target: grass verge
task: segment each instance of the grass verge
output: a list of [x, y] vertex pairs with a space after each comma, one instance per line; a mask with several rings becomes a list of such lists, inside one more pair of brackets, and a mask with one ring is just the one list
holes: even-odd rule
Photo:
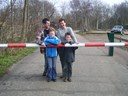
[[34, 52], [35, 49], [33, 48], [24, 48], [26, 49], [22, 49], [15, 51], [15, 52], [3, 55], [0, 55], [0, 77], [2, 77], [7, 71], [11, 65], [17, 62], [29, 54]]
[[86, 34], [106, 34], [108, 33], [102, 32], [98, 31], [100, 32], [96, 32], [94, 31], [95, 32], [91, 31], [87, 31], [89, 32], [78, 32], [76, 33], [82, 36]]

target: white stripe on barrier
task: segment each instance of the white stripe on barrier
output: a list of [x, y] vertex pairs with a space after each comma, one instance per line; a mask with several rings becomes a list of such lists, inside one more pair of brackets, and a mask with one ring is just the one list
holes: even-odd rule
[[0, 49], [2, 47], [3, 48], [8, 47], [8, 44], [0, 44]]
[[114, 46], [112, 47], [117, 46], [125, 46], [125, 43], [105, 43], [105, 46]]
[[63, 46], [68, 47], [85, 47], [85, 43], [72, 44], [68, 44], [68, 43]]
[[39, 47], [41, 46], [35, 43], [26, 43], [26, 47]]

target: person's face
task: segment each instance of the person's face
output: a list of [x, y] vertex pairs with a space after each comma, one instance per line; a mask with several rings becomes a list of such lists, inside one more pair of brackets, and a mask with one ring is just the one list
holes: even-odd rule
[[66, 25], [65, 21], [61, 21], [60, 24], [60, 25], [63, 29]]
[[50, 37], [54, 37], [55, 36], [55, 32], [53, 31], [52, 30], [49, 34]]
[[47, 29], [50, 28], [50, 21], [46, 21], [46, 24], [43, 24], [43, 27]]
[[69, 42], [73, 40], [72, 39], [70, 35], [68, 35], [64, 38]]

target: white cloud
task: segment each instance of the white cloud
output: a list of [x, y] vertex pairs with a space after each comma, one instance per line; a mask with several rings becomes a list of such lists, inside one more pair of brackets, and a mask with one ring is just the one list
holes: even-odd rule
[[119, 4], [123, 2], [124, 1], [126, 0], [101, 0], [101, 1], [110, 5]]

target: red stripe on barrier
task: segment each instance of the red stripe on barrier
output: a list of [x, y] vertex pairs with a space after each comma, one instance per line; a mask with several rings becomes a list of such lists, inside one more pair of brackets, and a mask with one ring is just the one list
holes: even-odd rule
[[26, 44], [22, 43], [24, 44], [8, 44], [8, 47], [11, 48], [25, 48], [26, 46]]
[[125, 46], [128, 46], [128, 42], [125, 42]]
[[65, 45], [61, 44], [57, 44], [59, 45], [49, 45], [46, 47], [65, 47]]
[[60, 44], [57, 45], [57, 47], [65, 47], [65, 45], [60, 43]]
[[93, 46], [100, 47], [105, 46], [105, 43], [87, 43], [86, 42], [85, 47], [95, 47]]

